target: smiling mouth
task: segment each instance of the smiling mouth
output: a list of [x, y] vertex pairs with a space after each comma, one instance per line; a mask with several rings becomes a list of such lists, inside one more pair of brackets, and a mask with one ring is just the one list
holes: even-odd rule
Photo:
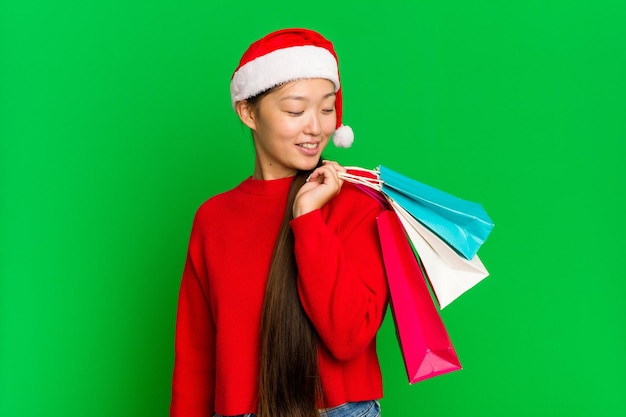
[[317, 143], [304, 143], [296, 145], [298, 146], [307, 149], [315, 149], [319, 146], [318, 145]]

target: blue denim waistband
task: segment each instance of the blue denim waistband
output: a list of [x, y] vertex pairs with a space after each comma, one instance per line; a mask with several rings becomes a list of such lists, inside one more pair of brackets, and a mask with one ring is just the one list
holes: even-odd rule
[[[337, 406], [320, 410], [320, 417], [376, 417], [380, 416], [380, 405], [378, 401], [374, 400], [368, 400], [370, 401], [354, 402], [350, 402]], [[255, 417], [255, 414], [245, 414], [233, 416], [224, 416], [220, 414], [215, 414], [214, 417]]]

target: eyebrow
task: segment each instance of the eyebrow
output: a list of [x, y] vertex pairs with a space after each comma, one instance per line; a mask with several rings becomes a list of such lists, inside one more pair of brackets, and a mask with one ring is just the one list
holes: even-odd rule
[[[289, 95], [280, 99], [280, 101], [289, 100], [298, 100], [305, 101], [308, 99], [307, 98], [303, 96], [293, 95]], [[336, 95], [336, 93], [334, 92], [330, 92], [322, 97], [322, 99], [325, 99]]]

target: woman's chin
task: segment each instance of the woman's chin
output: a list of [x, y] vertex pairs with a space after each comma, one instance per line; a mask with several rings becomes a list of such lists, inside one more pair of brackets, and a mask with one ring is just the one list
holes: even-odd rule
[[317, 158], [304, 162], [298, 166], [298, 169], [302, 171], [309, 171], [314, 169], [318, 166], [320, 159], [318, 156]]

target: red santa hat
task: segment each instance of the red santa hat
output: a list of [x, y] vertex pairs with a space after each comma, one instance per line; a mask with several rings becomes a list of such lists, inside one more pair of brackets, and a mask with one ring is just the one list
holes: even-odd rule
[[240, 62], [231, 79], [230, 89], [233, 108], [236, 102], [247, 99], [276, 86], [294, 80], [312, 78], [322, 78], [330, 80], [334, 84], [336, 96], [335, 108], [337, 117], [336, 131], [333, 136], [333, 143], [339, 147], [350, 147], [353, 141], [354, 136], [351, 128], [342, 124], [342, 96], [338, 66], [338, 59], [331, 42], [318, 33], [312, 30], [295, 28], [279, 30], [271, 33], [253, 43], [243, 55]]

